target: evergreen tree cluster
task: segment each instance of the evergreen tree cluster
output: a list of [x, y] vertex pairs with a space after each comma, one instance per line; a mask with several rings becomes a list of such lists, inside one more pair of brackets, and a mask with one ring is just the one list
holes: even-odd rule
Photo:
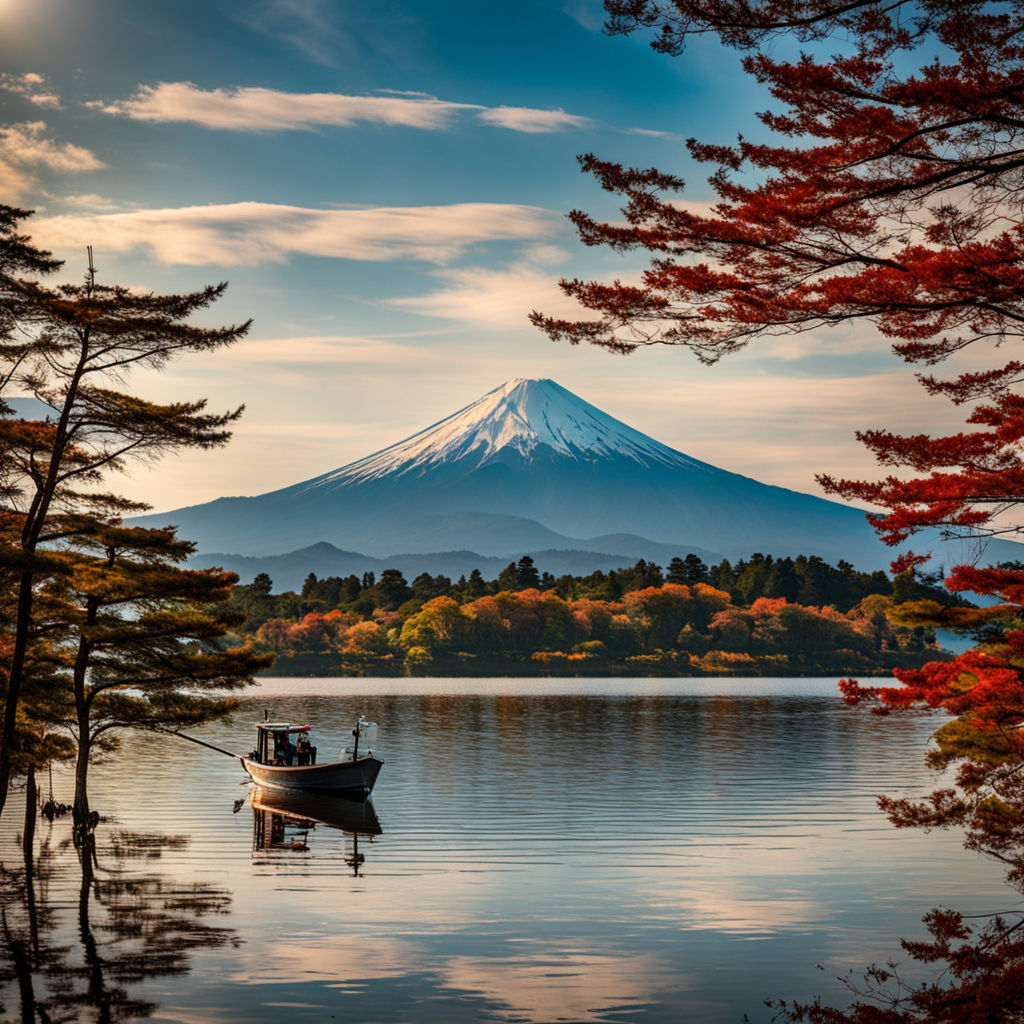
[[710, 567], [691, 554], [672, 559], [668, 569], [644, 560], [620, 570], [556, 578], [538, 569], [530, 555], [508, 565], [494, 580], [485, 580], [478, 569], [454, 582], [444, 575], [420, 574], [410, 584], [399, 570], [321, 579], [310, 572], [300, 592], [273, 593], [273, 582], [265, 573], [234, 589], [226, 610], [246, 615], [244, 639], [281, 656], [280, 671], [359, 674], [409, 672], [500, 674], [507, 672], [615, 672], [623, 674], [775, 674], [848, 670], [881, 671], [936, 655], [933, 631], [892, 626], [887, 612], [905, 600], [949, 600], [949, 595], [913, 573], [891, 580], [883, 573], [859, 573], [847, 561], [833, 567], [817, 557], [775, 558], [759, 554]]
[[254, 632], [271, 617], [296, 620], [312, 612], [325, 613], [335, 609], [371, 616], [376, 610], [413, 612], [432, 598], [446, 597], [463, 604], [488, 595], [532, 589], [551, 591], [564, 600], [617, 601], [630, 592], [667, 583], [689, 585], [704, 583], [728, 594], [735, 605], [748, 607], [761, 598], [784, 598], [790, 603], [816, 607], [832, 606], [845, 614], [871, 595], [882, 595], [897, 604], [913, 600], [934, 600], [944, 605], [967, 603], [942, 589], [940, 573], [907, 572], [892, 579], [883, 571], [861, 572], [843, 559], [834, 567], [818, 556], [776, 557], [756, 553], [733, 564], [726, 559], [711, 567], [693, 553], [671, 559], [667, 569], [642, 559], [633, 566], [605, 572], [598, 570], [586, 576], [564, 575], [557, 577], [538, 569], [529, 554], [510, 564], [494, 579], [486, 580], [478, 568], [454, 582], [447, 576], [422, 573], [409, 583], [398, 569], [385, 569], [378, 579], [373, 572], [320, 578], [310, 571], [299, 593], [288, 591], [275, 595], [271, 578], [265, 573], [258, 574], [251, 584], [235, 586], [231, 606], [247, 612], [247, 631]]

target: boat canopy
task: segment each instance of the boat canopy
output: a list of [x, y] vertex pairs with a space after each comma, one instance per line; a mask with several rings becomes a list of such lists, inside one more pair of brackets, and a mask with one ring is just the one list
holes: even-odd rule
[[286, 733], [291, 734], [295, 733], [308, 732], [312, 727], [308, 725], [294, 725], [287, 723], [262, 722], [257, 724], [257, 729], [273, 733]]

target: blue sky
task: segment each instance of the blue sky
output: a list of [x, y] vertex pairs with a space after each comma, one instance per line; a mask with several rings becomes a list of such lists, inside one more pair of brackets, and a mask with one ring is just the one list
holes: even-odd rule
[[690, 202], [707, 201], [706, 171], [689, 163], [682, 142], [690, 135], [723, 142], [760, 131], [752, 113], [771, 103], [739, 70], [736, 56], [705, 40], [678, 59], [655, 54], [644, 39], [604, 36], [601, 5], [590, 0], [477, 4], [405, 0], [371, 5], [343, 0], [89, 0], [0, 0], [0, 200], [34, 208], [33, 235], [67, 260], [66, 277], [79, 278], [91, 243], [102, 281], [180, 291], [226, 279], [231, 285], [209, 322], [256, 319], [249, 339], [220, 354], [181, 360], [159, 375], [134, 378], [131, 385], [152, 399], [208, 397], [213, 408], [248, 407], [229, 447], [140, 469], [124, 488], [162, 509], [283, 486], [345, 464], [440, 419], [512, 377], [548, 377], [659, 440], [724, 468], [813, 493], [815, 470], [873, 476], [873, 466], [852, 437], [856, 427], [916, 428], [946, 411], [923, 397], [909, 373], [867, 329], [768, 340], [710, 369], [683, 350], [659, 347], [624, 358], [551, 343], [525, 320], [530, 309], [574, 313], [554, 284], [560, 276], [634, 277], [642, 261], [582, 247], [564, 216], [573, 206], [614, 218], [615, 202], [577, 169], [580, 152], [684, 174]]

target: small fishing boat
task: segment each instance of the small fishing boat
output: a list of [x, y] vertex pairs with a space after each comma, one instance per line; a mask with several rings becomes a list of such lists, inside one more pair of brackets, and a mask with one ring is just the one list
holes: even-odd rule
[[[271, 722], [265, 714], [265, 720], [257, 725], [257, 746], [249, 755], [240, 756], [241, 763], [252, 779], [261, 786], [280, 790], [336, 794], [351, 799], [364, 800], [370, 795], [383, 763], [373, 755], [373, 746], [376, 742], [377, 725], [360, 717], [352, 731], [353, 743], [343, 747], [337, 761], [317, 764], [316, 749], [307, 742], [310, 726], [281, 722]], [[297, 746], [290, 741], [294, 735], [300, 740]]]

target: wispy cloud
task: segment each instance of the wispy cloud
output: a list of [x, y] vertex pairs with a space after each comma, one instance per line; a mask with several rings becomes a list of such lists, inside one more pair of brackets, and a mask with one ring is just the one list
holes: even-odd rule
[[248, 8], [242, 20], [249, 28], [280, 40], [314, 63], [335, 67], [340, 65], [342, 57], [346, 56], [351, 44], [332, 21], [329, 0], [265, 0]]
[[477, 117], [484, 122], [516, 131], [527, 133], [547, 133], [573, 129], [583, 129], [591, 126], [595, 123], [589, 118], [583, 116], [570, 114], [561, 109], [547, 110], [505, 106], [480, 111]]
[[607, 15], [600, 0], [568, 0], [561, 4], [562, 11], [584, 28], [593, 31], [601, 31]]
[[580, 307], [560, 290], [557, 283], [557, 274], [533, 261], [521, 261], [507, 267], [496, 269], [479, 267], [447, 269], [436, 273], [446, 284], [442, 287], [425, 295], [390, 300], [389, 304], [425, 315], [455, 320], [474, 326], [502, 330], [529, 330], [528, 315], [532, 309], [543, 309], [547, 314], [571, 317], [580, 315]]
[[0, 201], [15, 202], [31, 188], [35, 182], [33, 175], [21, 168], [15, 166], [0, 158]]
[[95, 102], [92, 106], [106, 113], [154, 123], [187, 122], [211, 129], [254, 132], [308, 129], [321, 126], [349, 127], [361, 122], [434, 129], [445, 127], [463, 110], [476, 108], [427, 97], [412, 97], [393, 95], [355, 96], [336, 93], [291, 93], [255, 87], [204, 90], [188, 82], [141, 86], [133, 98], [105, 104]]
[[46, 135], [47, 127], [44, 122], [36, 121], [0, 126], [0, 197], [16, 200], [36, 182], [33, 169], [41, 167], [56, 171], [73, 173], [96, 170], [105, 167], [104, 163], [90, 151], [74, 144], [57, 142]]
[[122, 210], [129, 205], [105, 196], [95, 193], [83, 193], [81, 194], [71, 194], [48, 197], [57, 201], [66, 207], [73, 207], [84, 208], [99, 211], [111, 211]]
[[169, 82], [140, 86], [133, 97], [109, 102], [94, 101], [88, 105], [107, 114], [154, 123], [191, 123], [208, 129], [253, 132], [305, 130], [328, 126], [345, 128], [364, 123], [434, 130], [450, 127], [459, 117], [470, 116], [499, 127], [526, 133], [547, 133], [588, 128], [594, 124], [591, 119], [559, 109], [547, 110], [508, 106], [491, 107], [448, 101], [421, 93], [383, 90], [373, 95], [351, 95], [340, 93], [293, 93], [259, 87], [203, 89], [190, 82]]
[[105, 214], [64, 215], [39, 219], [33, 224], [35, 240], [51, 248], [91, 243], [112, 252], [146, 251], [162, 263], [193, 265], [254, 265], [284, 261], [296, 255], [375, 261], [414, 259], [443, 265], [475, 244], [506, 240], [537, 242], [560, 230], [562, 218], [551, 211], [523, 205], [472, 203], [437, 206], [326, 210], [252, 202], [232, 204], [129, 211]]
[[627, 134], [637, 135], [647, 137], [670, 140], [678, 140], [684, 138], [679, 133], [657, 130], [638, 128], [628, 129]]
[[18, 73], [0, 73], [0, 89], [23, 96], [35, 105], [50, 109], [58, 109], [62, 106], [60, 98], [53, 90], [48, 87], [46, 78], [42, 75], [34, 72]]
[[383, 365], [390, 363], [408, 366], [413, 363], [433, 361], [437, 358], [431, 351], [391, 340], [369, 337], [327, 335], [269, 338], [248, 338], [235, 347], [232, 357], [235, 362], [260, 366], [279, 365], [288, 367], [331, 368], [360, 364]]
[[948, 405], [928, 396], [911, 375], [901, 371], [866, 372], [858, 378], [842, 375], [808, 377], [792, 371], [792, 367], [767, 364], [773, 372], [749, 376], [737, 365], [692, 368], [687, 374], [687, 353], [676, 352], [680, 372], [661, 379], [642, 378], [642, 384], [627, 390], [619, 380], [596, 383], [586, 396], [592, 402], [673, 447], [712, 464], [767, 482], [820, 494], [814, 474], [823, 472], [863, 479], [876, 479], [880, 470], [870, 453], [854, 439], [856, 430], [879, 427], [900, 432], [948, 429]]

